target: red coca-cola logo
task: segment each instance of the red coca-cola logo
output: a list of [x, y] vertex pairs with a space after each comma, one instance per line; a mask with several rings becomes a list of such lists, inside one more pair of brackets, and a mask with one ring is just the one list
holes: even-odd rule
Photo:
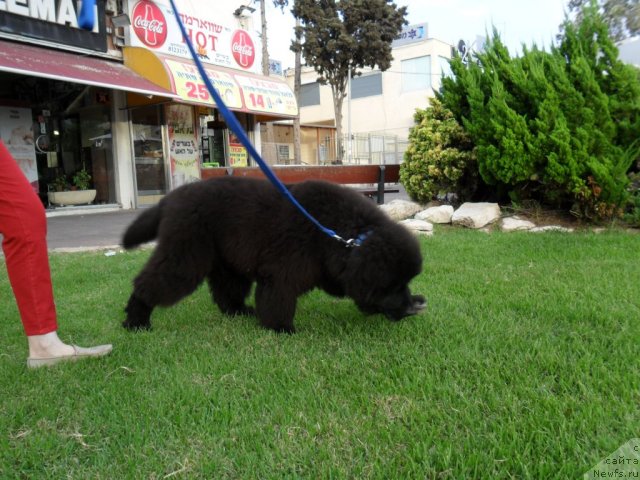
[[166, 40], [167, 36], [167, 23], [163, 13], [153, 2], [146, 0], [140, 0], [134, 7], [132, 13], [132, 24], [133, 30], [140, 41], [150, 48], [158, 48], [162, 46]]
[[246, 69], [250, 68], [253, 64], [255, 59], [255, 48], [252, 39], [245, 30], [236, 30], [233, 34], [231, 39], [232, 53], [233, 57], [238, 65]]

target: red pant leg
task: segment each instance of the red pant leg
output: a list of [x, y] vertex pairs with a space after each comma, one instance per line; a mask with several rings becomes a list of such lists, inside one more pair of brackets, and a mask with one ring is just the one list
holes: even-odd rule
[[48, 333], [57, 330], [56, 314], [50, 272], [46, 240], [46, 218], [44, 207], [20, 168], [3, 143], [0, 140], [0, 231], [4, 238], [2, 244], [10, 282], [16, 299], [25, 331], [27, 335], [36, 335]]

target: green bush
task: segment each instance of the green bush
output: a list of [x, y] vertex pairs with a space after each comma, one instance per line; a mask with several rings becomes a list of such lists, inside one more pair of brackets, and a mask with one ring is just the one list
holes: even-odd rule
[[417, 109], [414, 115], [416, 125], [411, 128], [409, 135], [409, 146], [404, 156], [404, 161], [400, 169], [400, 180], [411, 198], [420, 202], [427, 202], [439, 195], [454, 193], [462, 200], [469, 198], [474, 192], [477, 181], [477, 168], [473, 146], [469, 137], [454, 117], [451, 111], [445, 108], [439, 100], [432, 98], [430, 107], [426, 109]]
[[640, 135], [640, 84], [637, 71], [619, 60], [617, 50], [597, 9], [592, 5], [584, 10], [583, 20], [578, 27], [567, 21], [560, 44], [549, 52], [533, 48], [524, 48], [522, 56], [512, 58], [495, 31], [484, 51], [467, 65], [459, 58], [452, 59], [451, 67], [455, 77], [443, 79], [443, 87], [439, 95], [443, 103], [464, 127], [475, 145], [479, 172], [483, 181], [497, 191], [506, 191], [512, 201], [536, 200], [547, 206], [569, 210], [582, 217], [611, 217], [620, 214], [628, 199], [628, 170], [640, 152], [634, 142]]
[[624, 220], [634, 227], [640, 227], [640, 172], [635, 172], [628, 175], [630, 179], [629, 194], [630, 192], [627, 212], [624, 216]]

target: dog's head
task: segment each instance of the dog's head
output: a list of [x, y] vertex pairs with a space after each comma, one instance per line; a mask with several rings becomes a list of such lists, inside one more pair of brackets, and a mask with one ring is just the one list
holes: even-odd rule
[[412, 234], [402, 227], [394, 225], [394, 228], [382, 228], [375, 230], [362, 242], [361, 246], [351, 249], [347, 263], [345, 289], [347, 295], [353, 299], [361, 311], [368, 314], [383, 314], [391, 320], [396, 321], [419, 312], [426, 307], [425, 297], [418, 295], [412, 295], [407, 284], [422, 270], [422, 258], [418, 242]]

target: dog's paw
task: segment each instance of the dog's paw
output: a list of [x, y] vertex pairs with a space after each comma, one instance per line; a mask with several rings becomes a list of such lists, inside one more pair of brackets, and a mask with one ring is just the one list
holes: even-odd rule
[[240, 308], [236, 308], [222, 309], [221, 310], [225, 315], [232, 316], [255, 316], [255, 308], [248, 306], [244, 306]]
[[295, 327], [293, 326], [278, 326], [271, 329], [280, 334], [282, 333], [291, 335], [296, 333]]
[[233, 313], [234, 315], [245, 316], [254, 316], [256, 315], [254, 307], [248, 306], [244, 306], [244, 307], [238, 310]]
[[146, 323], [142, 323], [136, 322], [130, 319], [126, 319], [122, 324], [123, 327], [128, 330], [131, 331], [150, 330], [152, 325], [148, 322]]

